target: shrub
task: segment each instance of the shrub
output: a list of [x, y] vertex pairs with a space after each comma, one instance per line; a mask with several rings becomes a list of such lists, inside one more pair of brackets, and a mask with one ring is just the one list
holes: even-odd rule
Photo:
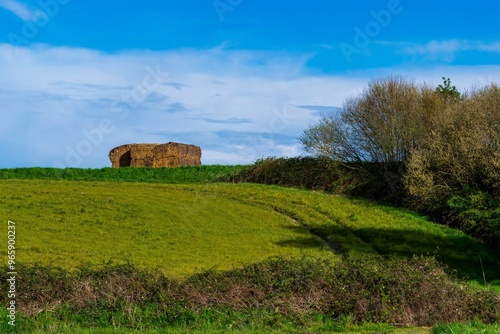
[[341, 170], [338, 163], [326, 157], [321, 157], [317, 158], [309, 157], [281, 158], [270, 157], [264, 159], [258, 160], [253, 164], [249, 166], [239, 173], [231, 175], [227, 180], [231, 182], [248, 182], [275, 185], [302, 188], [316, 190], [333, 191], [344, 174]]
[[304, 131], [300, 139], [305, 150], [315, 155], [327, 156], [335, 160], [345, 162], [381, 162], [385, 163], [404, 162], [416, 136], [422, 131], [419, 127], [418, 119], [420, 94], [421, 88], [412, 82], [407, 81], [400, 77], [389, 77], [370, 82], [367, 89], [359, 97], [347, 99], [340, 114], [323, 114], [318, 124], [312, 126]]
[[[166, 278], [157, 272], [136, 269], [130, 266], [104, 266], [93, 269], [88, 267], [75, 273], [70, 273], [48, 267], [32, 266], [22, 266], [23, 271], [19, 271], [19, 290], [30, 291], [18, 296], [17, 301], [22, 306], [19, 317], [29, 316], [32, 321], [23, 321], [20, 325], [43, 319], [45, 309], [65, 323], [72, 322], [84, 327], [107, 327], [112, 326], [142, 328], [167, 328], [172, 326], [193, 324], [201, 317], [221, 315], [224, 319], [232, 314], [257, 314], [280, 321], [268, 324], [268, 328], [279, 327], [279, 322], [285, 320], [299, 329], [319, 315], [330, 319], [349, 318], [353, 323], [382, 322], [407, 326], [427, 326], [445, 322], [481, 320], [485, 323], [494, 323], [500, 316], [500, 299], [496, 293], [471, 289], [464, 283], [447, 274], [447, 270], [432, 258], [416, 257], [412, 259], [388, 259], [373, 256], [354, 260], [337, 261], [333, 263], [327, 260], [306, 258], [293, 260], [276, 258], [230, 271], [222, 272], [211, 270], [190, 277], [183, 281], [176, 281]], [[6, 280], [2, 280], [0, 288], [5, 288]], [[55, 283], [62, 278], [63, 283]]]
[[407, 162], [408, 171], [405, 177], [406, 188], [414, 206], [426, 207], [436, 202], [444, 202], [455, 194], [460, 194], [465, 187], [488, 192], [498, 196], [500, 181], [500, 87], [494, 85], [472, 92], [467, 98], [442, 110], [436, 110], [427, 135], [421, 139], [418, 146], [411, 149], [411, 154]]
[[437, 110], [430, 123], [428, 135], [420, 142], [419, 146], [412, 149], [407, 164], [407, 171], [404, 178], [407, 205], [425, 212], [442, 222], [461, 229], [467, 233], [484, 241], [494, 248], [499, 249], [500, 239], [499, 227], [500, 181], [500, 88], [496, 85], [491, 85], [481, 89], [473, 91], [459, 100], [455, 100], [443, 110]]
[[391, 166], [387, 163], [383, 169], [381, 163], [342, 163], [321, 155], [320, 157], [269, 158], [258, 160], [253, 164], [247, 166], [239, 172], [223, 178], [224, 181], [233, 182], [247, 182], [300, 188], [312, 190], [318, 190], [338, 194], [357, 196], [380, 199], [397, 198], [400, 194], [400, 174], [389, 172], [391, 170], [397, 170], [397, 164]]
[[500, 250], [500, 200], [490, 194], [483, 192], [472, 192], [467, 196], [454, 196], [447, 201], [447, 205], [449, 212], [449, 216], [452, 223], [458, 225], [457, 227], [471, 235], [475, 236], [497, 250]]
[[[500, 244], [496, 230], [498, 226], [497, 210], [480, 207], [478, 202], [470, 199], [482, 192], [500, 202], [500, 87], [494, 84], [462, 94], [446, 78], [435, 90], [424, 84], [417, 84], [399, 77], [390, 77], [370, 82], [367, 88], [357, 97], [347, 100], [339, 114], [322, 115], [319, 123], [306, 129], [300, 139], [305, 150], [317, 156], [327, 156], [347, 166], [356, 166], [366, 172], [350, 174], [354, 179], [353, 183], [366, 197], [385, 200], [395, 204], [419, 210], [438, 220], [460, 228], [492, 245]], [[456, 208], [461, 198], [468, 202], [467, 209]], [[370, 180], [373, 186], [367, 186], [364, 180]]]

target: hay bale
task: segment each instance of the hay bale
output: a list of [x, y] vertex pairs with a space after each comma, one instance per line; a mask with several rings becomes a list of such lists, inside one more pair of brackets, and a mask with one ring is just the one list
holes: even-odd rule
[[137, 167], [153, 167], [153, 161], [154, 160], [153, 153], [153, 148], [159, 144], [134, 144], [130, 146], [130, 151], [131, 161], [130, 166]]
[[130, 152], [130, 145], [121, 145], [111, 150], [109, 154], [109, 157], [112, 163], [112, 167], [115, 168], [127, 166], [130, 166], [131, 159]]
[[201, 148], [197, 146], [185, 144], [171, 142], [169, 143], [156, 146], [153, 150], [154, 160], [154, 167], [165, 167], [194, 166], [201, 165]]
[[165, 144], [132, 144], [122, 145], [111, 150], [109, 156], [113, 168], [133, 166], [138, 167], [168, 167], [191, 166], [201, 165], [201, 157], [202, 153], [200, 147], [193, 145], [170, 142]]
[[131, 166], [140, 167], [153, 167], [153, 148], [159, 144], [125, 144], [127, 145], [122, 145], [111, 150], [109, 154], [109, 157], [112, 163], [112, 167], [116, 168], [119, 167], [127, 167]]

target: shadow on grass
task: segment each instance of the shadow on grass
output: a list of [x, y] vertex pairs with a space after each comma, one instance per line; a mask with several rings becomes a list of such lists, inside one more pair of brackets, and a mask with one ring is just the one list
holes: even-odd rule
[[[416, 255], [432, 256], [445, 265], [460, 278], [484, 283], [483, 272], [487, 283], [500, 287], [500, 258], [496, 256], [481, 243], [465, 235], [451, 236], [446, 236], [414, 230], [365, 228], [350, 230], [344, 227], [336, 225], [329, 225], [308, 230], [299, 226], [285, 227], [298, 233], [296, 238], [279, 242], [277, 244], [284, 247], [311, 248], [316, 248], [321, 245], [320, 238], [336, 253], [351, 254], [358, 254], [392, 256], [403, 258], [411, 258]], [[343, 237], [347, 234], [353, 234], [359, 239], [354, 242], [346, 242]]]

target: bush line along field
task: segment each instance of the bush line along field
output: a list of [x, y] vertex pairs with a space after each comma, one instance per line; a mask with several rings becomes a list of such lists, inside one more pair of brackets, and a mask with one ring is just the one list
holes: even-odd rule
[[[72, 169], [60, 170], [43, 168], [0, 170], [0, 208], [7, 218], [17, 222], [17, 259], [20, 263], [19, 284], [22, 326], [24, 331], [71, 332], [78, 328], [133, 328], [143, 330], [159, 328], [222, 330], [290, 331], [355, 330], [361, 323], [388, 323], [401, 326], [430, 326], [444, 322], [480, 320], [491, 324], [500, 318], [500, 259], [483, 244], [459, 231], [435, 224], [415, 213], [359, 199], [350, 199], [321, 192], [254, 184], [212, 183], [223, 180], [235, 180], [235, 175], [247, 173], [244, 166], [204, 166], [170, 169], [139, 169], [135, 168], [90, 170]], [[381, 324], [364, 328], [392, 331], [393, 327]], [[442, 326], [434, 330], [446, 334], [446, 327]], [[4, 278], [0, 288], [5, 290]]]
[[[342, 331], [370, 333], [392, 333], [396, 326], [427, 326], [439, 323], [474, 320], [483, 327], [499, 328], [495, 325], [483, 326], [480, 322], [491, 323], [497, 321], [500, 310], [498, 295], [491, 292], [474, 290], [449, 277], [435, 260], [420, 257], [409, 260], [389, 259], [382, 262], [373, 259], [349, 260], [334, 263], [323, 259], [272, 259], [226, 272], [208, 271], [181, 281], [169, 279], [153, 271], [138, 270], [127, 265], [83, 268], [73, 274], [53, 267], [33, 266], [19, 266], [20, 273], [18, 287], [21, 292], [17, 300], [25, 309], [18, 319], [20, 332], [34, 333], [38, 330], [57, 333], [74, 333], [76, 328], [91, 328], [93, 333], [105, 328], [113, 329], [112, 333], [121, 333], [128, 329], [145, 330], [162, 329], [156, 333], [171, 333], [174, 328], [184, 332], [233, 332], [237, 331], [267, 333], [273, 331], [290, 333], [305, 332]], [[423, 328], [408, 331], [408, 333], [429, 333]], [[0, 315], [6, 314], [2, 307]]]

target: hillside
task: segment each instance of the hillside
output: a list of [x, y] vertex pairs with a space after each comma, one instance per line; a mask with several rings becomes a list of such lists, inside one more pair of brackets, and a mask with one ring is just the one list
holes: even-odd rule
[[9, 219], [17, 222], [19, 254], [18, 261], [50, 263], [69, 268], [84, 262], [128, 261], [142, 267], [159, 268], [167, 274], [180, 275], [208, 268], [230, 269], [236, 266], [260, 261], [270, 256], [282, 255], [293, 256], [334, 254], [338, 256], [359, 257], [367, 255], [404, 257], [410, 258], [414, 255], [434, 256], [462, 276], [480, 282], [482, 278], [481, 258], [487, 281], [494, 285], [500, 284], [500, 274], [497, 270], [498, 260], [480, 243], [458, 231], [434, 224], [412, 213], [376, 205], [370, 202], [349, 199], [317, 192], [252, 184], [207, 184], [169, 185], [138, 183], [0, 180], [1, 207]]
[[[2, 201], [2, 207], [12, 221], [16, 221], [18, 240], [18, 261], [56, 265], [69, 269], [74, 268], [86, 261], [94, 264], [112, 261], [119, 263], [129, 262], [142, 268], [159, 268], [167, 275], [185, 275], [214, 267], [227, 270], [239, 265], [261, 261], [271, 256], [285, 255], [292, 256], [320, 256], [329, 253], [317, 243], [315, 247], [302, 249], [286, 243], [297, 235], [294, 222], [271, 209], [246, 204], [221, 195], [225, 185], [169, 185], [130, 183], [55, 181], [0, 181], [1, 193], [8, 194]], [[245, 193], [245, 189], [230, 186], [236, 195]]]

